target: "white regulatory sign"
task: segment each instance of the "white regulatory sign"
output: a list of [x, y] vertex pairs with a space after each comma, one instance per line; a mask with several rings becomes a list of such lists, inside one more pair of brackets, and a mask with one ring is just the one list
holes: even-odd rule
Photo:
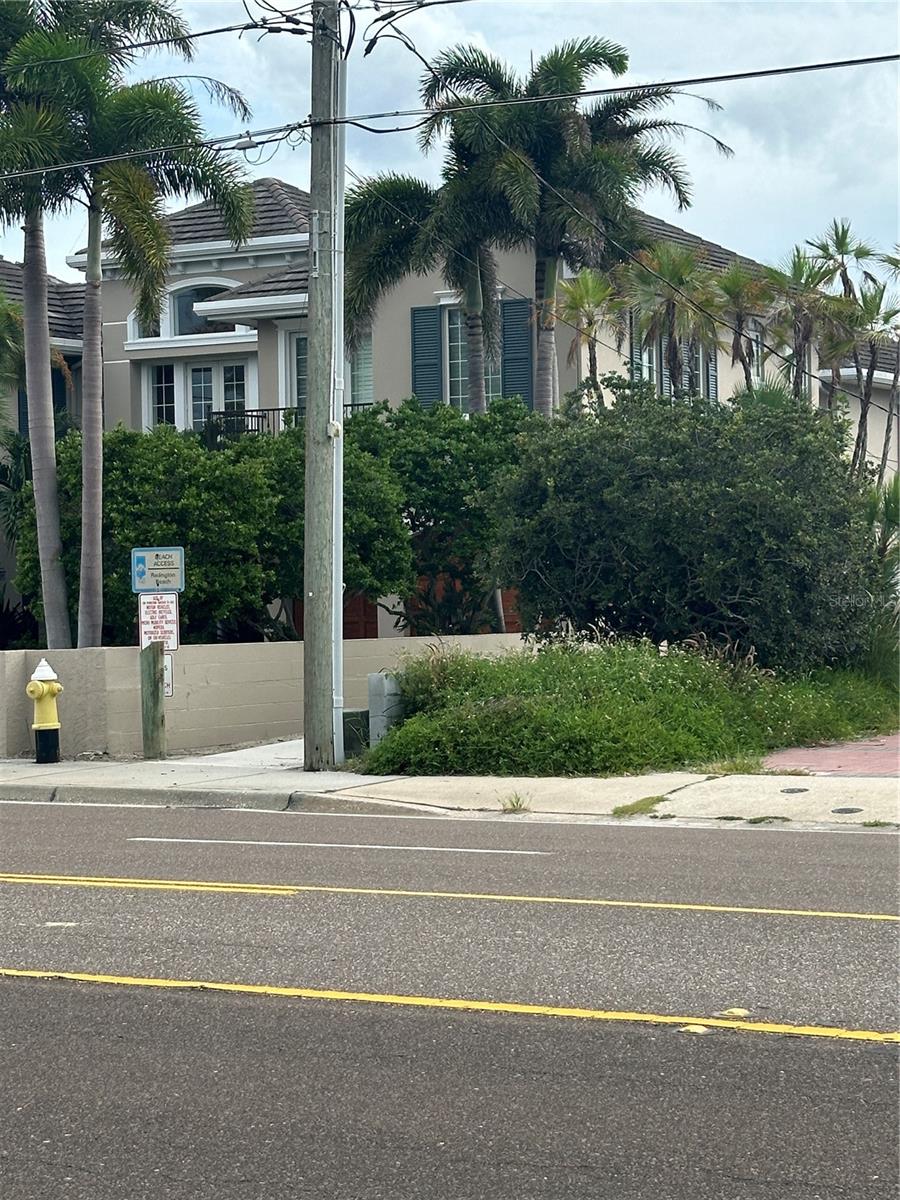
[[160, 641], [164, 643], [164, 649], [169, 652], [176, 651], [179, 646], [179, 615], [178, 592], [147, 592], [139, 594], [139, 615], [140, 645], [142, 650], [153, 642]]
[[163, 660], [164, 698], [171, 698], [174, 694], [174, 675], [173, 664], [174, 662], [172, 653], [164, 653]]

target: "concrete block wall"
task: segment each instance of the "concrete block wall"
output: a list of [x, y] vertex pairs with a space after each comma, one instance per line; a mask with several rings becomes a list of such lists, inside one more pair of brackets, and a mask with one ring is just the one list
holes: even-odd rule
[[[177, 754], [302, 736], [303, 646], [298, 642], [184, 646], [174, 654], [174, 696], [165, 702], [169, 753]], [[65, 759], [91, 753], [124, 758], [141, 756], [139, 652], [135, 646], [45, 652], [38, 650], [0, 652], [0, 759], [29, 756], [32, 751], [32, 705], [25, 695], [25, 686], [41, 657], [47, 658], [65, 688], [59, 702], [62, 753]], [[497, 654], [522, 645], [519, 635], [482, 635], [447, 638], [388, 638], [352, 640], [344, 643], [344, 687], [346, 708], [367, 708], [369, 673], [394, 670], [404, 658], [430, 652], [438, 644], [482, 654]]]

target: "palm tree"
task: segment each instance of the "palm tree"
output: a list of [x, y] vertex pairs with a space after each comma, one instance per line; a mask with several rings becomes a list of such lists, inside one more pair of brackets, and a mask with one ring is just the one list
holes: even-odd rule
[[560, 285], [556, 308], [556, 316], [575, 330], [570, 346], [567, 361], [570, 366], [576, 364], [581, 349], [586, 348], [588, 357], [588, 378], [594, 391], [599, 392], [597, 357], [597, 343], [605, 326], [614, 334], [618, 347], [624, 342], [627, 311], [614, 281], [587, 267], [573, 278], [563, 281]]
[[776, 339], [792, 349], [784, 372], [791, 383], [794, 397], [798, 400], [805, 394], [805, 377], [809, 374], [808, 360], [811, 346], [835, 306], [822, 289], [831, 276], [831, 267], [808, 256], [801, 246], [795, 246], [789, 258], [781, 268], [768, 268], [765, 275], [773, 291], [773, 308], [772, 321]]
[[735, 259], [726, 270], [716, 276], [714, 283], [718, 296], [718, 305], [726, 317], [732, 333], [731, 350], [732, 367], [739, 363], [743, 369], [746, 391], [752, 393], [754, 385], [753, 374], [756, 356], [761, 352], [758, 345], [754, 326], [762, 320], [771, 302], [771, 287], [765, 278]]
[[451, 156], [442, 187], [435, 188], [413, 177], [396, 174], [380, 175], [348, 191], [345, 208], [345, 233], [347, 250], [346, 289], [348, 340], [352, 344], [371, 321], [382, 296], [409, 274], [421, 274], [439, 268], [447, 285], [461, 293], [468, 352], [467, 370], [469, 409], [474, 413], [486, 411], [485, 374], [486, 343], [488, 353], [494, 348], [497, 325], [497, 265], [488, 244], [487, 229], [493, 210], [483, 196], [474, 196], [471, 183]]
[[663, 242], [639, 252], [638, 261], [627, 273], [624, 286], [628, 305], [638, 313], [638, 326], [643, 346], [650, 347], [660, 344], [662, 372], [667, 373], [672, 392], [676, 397], [701, 390], [696, 376], [697, 350], [702, 349], [714, 354], [718, 347], [715, 292], [712, 278], [692, 249], [673, 243]]
[[[138, 318], [147, 325], [157, 316], [167, 274], [169, 241], [164, 221], [164, 199], [171, 196], [187, 197], [196, 192], [216, 202], [235, 243], [248, 235], [253, 220], [248, 191], [240, 186], [241, 177], [235, 165], [197, 144], [205, 136], [199, 113], [185, 86], [170, 79], [126, 85], [121, 82], [121, 67], [114, 57], [103, 56], [61, 63], [57, 61], [90, 49], [93, 42], [62, 30], [38, 30], [22, 38], [7, 58], [6, 71], [17, 87], [34, 98], [46, 96], [66, 110], [73, 140], [80, 146], [78, 158], [92, 159], [165, 145], [186, 145], [191, 147], [138, 162], [116, 162], [79, 169], [72, 198], [80, 196], [88, 211], [88, 232], [82, 366], [82, 522], [78, 646], [101, 645], [103, 617], [102, 526], [103, 462], [101, 244], [105, 230], [123, 276], [136, 289]], [[238, 94], [213, 80], [216, 97], [227, 100], [243, 119], [250, 114]], [[187, 32], [179, 21], [172, 33]]]
[[[842, 221], [835, 218], [820, 238], [807, 241], [807, 246], [814, 250], [814, 261], [828, 269], [827, 284], [840, 284], [841, 294], [846, 300], [855, 301], [858, 294], [857, 285], [851, 270], [862, 271], [864, 280], [875, 282], [870, 272], [865, 271], [863, 264], [870, 262], [878, 256], [873, 246], [857, 238], [848, 221]], [[858, 388], [861, 395], [864, 385], [864, 374], [858, 346], [853, 345], [849, 353], [854, 365]]]
[[[894, 356], [891, 385], [889, 393], [884, 436], [877, 480], [879, 485], [883, 484], [886, 473], [892, 438], [894, 420], [898, 410], [898, 400], [900, 400], [900, 336], [897, 336], [894, 345]], [[894, 254], [884, 254], [880, 256], [881, 265], [886, 266], [892, 279], [900, 278], [900, 246], [896, 246]]]
[[[538, 328], [535, 409], [550, 416], [554, 406], [556, 295], [561, 261], [573, 268], [609, 266], [639, 242], [632, 206], [643, 187], [662, 184], [672, 190], [683, 206], [690, 197], [684, 167], [663, 142], [666, 133], [681, 133], [685, 127], [647, 115], [678, 93], [672, 89], [647, 87], [607, 100], [583, 112], [574, 98], [457, 113], [452, 117], [458, 135], [474, 152], [491, 161], [492, 182], [508, 205], [511, 220], [518, 226], [518, 244], [532, 244], [535, 255], [534, 293]], [[625, 48], [602, 38], [590, 37], [563, 43], [543, 56], [524, 79], [507, 68], [500, 60], [470, 45], [444, 51], [432, 64], [422, 86], [423, 100], [436, 114], [425, 134], [426, 141], [438, 134], [459, 104], [578, 94], [598, 70], [620, 76], [629, 66]]]
[[849, 330], [852, 341], [852, 352], [855, 359], [861, 358], [861, 351], [867, 352], [868, 358], [866, 370], [859, 392], [860, 411], [850, 471], [861, 475], [866, 471], [868, 448], [868, 423], [879, 350], [900, 340], [900, 307], [895, 300], [887, 295], [886, 283], [876, 282], [868, 285], [862, 284], [853, 303], [858, 315]]
[[[46, 257], [43, 230], [44, 212], [65, 209], [76, 182], [64, 171], [6, 182], [0, 188], [0, 212], [4, 221], [24, 220], [24, 292], [25, 358], [31, 452], [45, 629], [48, 648], [69, 647], [71, 640], [65, 581], [62, 565], [51, 380]], [[185, 28], [166, 0], [84, 0], [80, 4], [46, 3], [41, 0], [13, 0], [0, 6], [0, 64], [23, 38], [42, 30], [49, 33], [62, 30], [86, 38], [88, 47], [127, 61], [129, 40], [139, 36], [183, 39]], [[0, 162], [10, 171], [66, 161], [78, 151], [78, 139], [73, 139], [67, 113], [62, 112], [52, 96], [20, 95], [19, 85], [11, 82], [5, 69], [0, 67]], [[189, 56], [190, 43], [175, 42]]]

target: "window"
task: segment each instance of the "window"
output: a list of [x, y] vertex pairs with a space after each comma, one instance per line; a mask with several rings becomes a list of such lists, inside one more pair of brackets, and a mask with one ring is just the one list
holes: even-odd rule
[[632, 375], [632, 379], [653, 383], [656, 377], [656, 358], [653, 344], [642, 344], [639, 326], [639, 309], [631, 309], [629, 313], [630, 359]]
[[759, 322], [754, 322], [751, 326], [749, 332], [749, 339], [752, 349], [751, 372], [754, 380], [759, 383], [764, 380], [764, 361], [763, 330]]
[[246, 403], [246, 376], [244, 364], [226, 365], [223, 369], [223, 403], [225, 412], [244, 412]]
[[296, 407], [300, 413], [305, 413], [308, 394], [308, 337], [298, 335], [295, 339], [294, 366], [295, 398]]
[[370, 331], [360, 337], [360, 341], [351, 355], [350, 368], [350, 404], [352, 409], [369, 406], [374, 403], [372, 336]]
[[191, 387], [192, 425], [195, 430], [201, 429], [209, 419], [213, 408], [213, 367], [209, 366], [191, 367]]
[[193, 304], [201, 302], [221, 293], [224, 289], [218, 284], [185, 288], [173, 293], [170, 299], [172, 306], [172, 328], [174, 336], [182, 336], [236, 331], [234, 322], [213, 321], [194, 312]]
[[[447, 398], [450, 404], [464, 412], [469, 412], [468, 357], [468, 346], [464, 315], [460, 309], [452, 308], [447, 311], [448, 381], [448, 393]], [[501, 360], [499, 355], [492, 359], [485, 357], [485, 387], [486, 399], [488, 403], [501, 396]]]
[[153, 420], [154, 425], [170, 424], [176, 425], [175, 408], [175, 369], [174, 364], [162, 364], [154, 367], [152, 371], [151, 386], [151, 401]]

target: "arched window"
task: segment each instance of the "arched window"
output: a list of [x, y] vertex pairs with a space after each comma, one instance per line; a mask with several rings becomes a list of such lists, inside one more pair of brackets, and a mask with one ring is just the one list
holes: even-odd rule
[[207, 278], [191, 281], [185, 280], [171, 286], [163, 299], [158, 320], [149, 327], [141, 327], [134, 312], [129, 315], [129, 340], [152, 338], [168, 338], [203, 335], [219, 335], [237, 332], [249, 332], [248, 327], [236, 324], [228, 319], [211, 319], [197, 314], [194, 310], [194, 305], [238, 286], [240, 281], [226, 278]]

